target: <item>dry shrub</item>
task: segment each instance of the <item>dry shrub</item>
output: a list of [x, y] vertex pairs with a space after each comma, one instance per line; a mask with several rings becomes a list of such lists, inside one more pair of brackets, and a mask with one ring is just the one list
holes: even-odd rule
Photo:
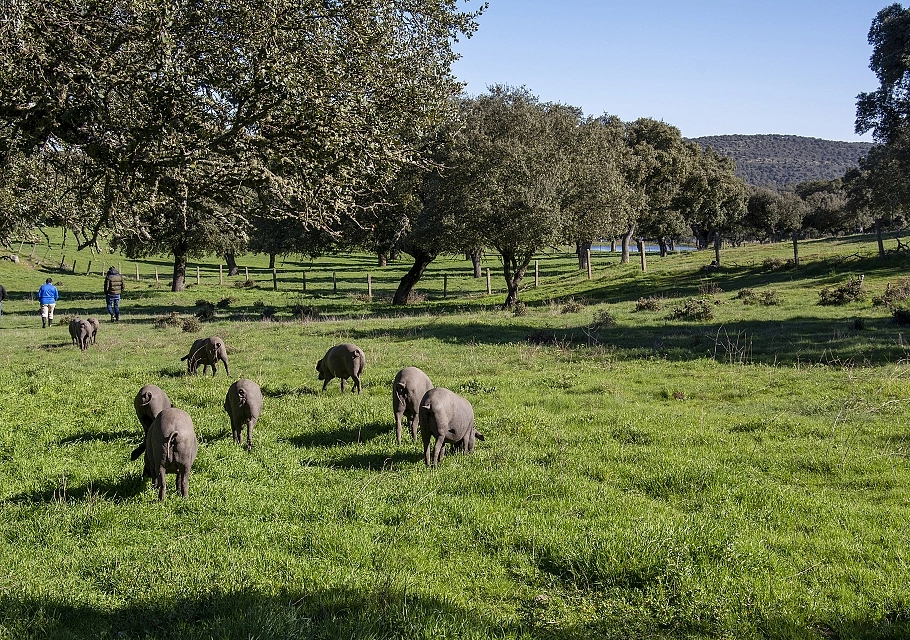
[[595, 312], [592, 323], [589, 328], [594, 331], [615, 326], [616, 322], [614, 317], [606, 308]]
[[910, 309], [906, 306], [899, 306], [901, 305], [893, 307], [892, 312], [892, 317], [897, 324], [903, 326], [910, 325]]
[[207, 300], [201, 299], [196, 301], [197, 310], [195, 316], [201, 321], [207, 321], [213, 319], [215, 315], [215, 305]]
[[220, 301], [216, 305], [217, 308], [224, 309], [229, 307], [236, 299], [230, 296], [225, 296], [227, 297], [222, 297]]
[[758, 301], [759, 303], [765, 306], [776, 306], [782, 303], [781, 297], [778, 291], [774, 290], [767, 290], [758, 295]]
[[770, 258], [763, 259], [762, 266], [768, 270], [777, 270], [794, 266], [794, 262], [793, 259], [786, 259], [774, 257]]
[[561, 313], [577, 313], [584, 309], [583, 303], [574, 299], [575, 298], [570, 297], [563, 303], [561, 309]]
[[640, 297], [636, 303], [636, 311], [658, 311], [662, 309], [663, 300], [656, 296]]
[[252, 288], [256, 286], [256, 282], [251, 279], [247, 279], [243, 281], [239, 281], [235, 282], [234, 287], [242, 289], [248, 288]]
[[674, 307], [668, 319], [683, 320], [690, 320], [703, 321], [712, 319], [714, 312], [714, 299], [708, 296], [691, 297], [684, 302], [682, 306]]
[[825, 287], [819, 293], [820, 298], [819, 305], [841, 305], [856, 301], [861, 301], [865, 299], [866, 293], [863, 287], [863, 276], [856, 278], [850, 278], [847, 282], [835, 287]]
[[420, 292], [416, 290], [413, 290], [409, 292], [406, 300], [406, 304], [417, 304], [425, 302], [426, 298], [426, 294]]
[[871, 303], [875, 306], [885, 306], [889, 308], [894, 308], [899, 303], [910, 299], [910, 277], [901, 278], [895, 283], [888, 282], [886, 285], [886, 292], [881, 296], [874, 296]]
[[184, 325], [184, 320], [177, 311], [173, 311], [168, 314], [160, 315], [155, 317], [155, 325], [157, 328], [176, 327], [180, 327]]
[[318, 319], [320, 315], [320, 311], [317, 307], [299, 304], [296, 304], [291, 308], [293, 318], [305, 321], [312, 321]]
[[184, 332], [194, 332], [198, 331], [201, 327], [201, 323], [199, 319], [195, 317], [188, 318], [183, 322], [182, 327]]
[[705, 296], [716, 295], [722, 293], [723, 291], [716, 283], [709, 281], [703, 281], [699, 286], [699, 292], [701, 296]]
[[512, 306], [512, 310], [513, 316], [519, 317], [528, 314], [528, 309], [524, 302], [520, 301], [516, 301]]
[[749, 288], [745, 288], [738, 291], [734, 298], [735, 299], [742, 300], [744, 304], [756, 304], [758, 295], [753, 289]]

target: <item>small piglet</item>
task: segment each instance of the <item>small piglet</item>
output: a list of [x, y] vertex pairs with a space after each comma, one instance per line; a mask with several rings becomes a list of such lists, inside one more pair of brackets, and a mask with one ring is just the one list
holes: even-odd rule
[[431, 380], [423, 371], [416, 367], [410, 366], [400, 370], [394, 379], [392, 393], [392, 405], [396, 423], [396, 439], [400, 446], [402, 438], [402, 428], [403, 416], [409, 419], [412, 440], [416, 440], [419, 426], [419, 404], [425, 393], [434, 387]]
[[184, 497], [188, 496], [189, 477], [192, 465], [197, 454], [198, 444], [191, 418], [185, 411], [175, 408], [168, 408], [161, 411], [152, 423], [146, 435], [145, 465], [144, 476], [153, 478], [154, 485], [158, 488], [158, 498], [163, 501], [166, 491], [166, 473], [176, 473], [176, 488]]
[[188, 354], [181, 359], [181, 361], [186, 360], [188, 367], [188, 373], [197, 373], [199, 364], [203, 364], [203, 375], [205, 375], [209, 366], [212, 366], [212, 376], [214, 377], [216, 373], [216, 365], [219, 360], [223, 363], [227, 374], [230, 375], [227, 354], [227, 350], [223, 339], [217, 336], [211, 336], [207, 338], [202, 338], [195, 340]]
[[89, 317], [86, 321], [88, 322], [91, 328], [91, 332], [90, 335], [92, 344], [95, 344], [98, 330], [100, 326], [100, 323], [98, 319], [94, 317]]
[[[142, 425], [146, 435], [150, 427], [154, 420], [162, 410], [171, 408], [172, 406], [166, 393], [156, 385], [152, 384], [148, 384], [141, 388], [134, 399], [134, 406], [137, 417]], [[131, 460], [136, 460], [145, 450], [146, 444], [144, 440], [131, 454]]]
[[[486, 439], [475, 429], [473, 408], [468, 400], [447, 389], [437, 387], [426, 392], [419, 404], [419, 418], [421, 434], [423, 440], [426, 465], [436, 467], [443, 459], [445, 443], [453, 443], [455, 449], [467, 453], [473, 453], [476, 441]], [[435, 436], [436, 440], [431, 456], [430, 440]]]
[[252, 446], [252, 437], [253, 429], [261, 413], [263, 402], [262, 392], [258, 384], [250, 379], [240, 379], [231, 385], [227, 393], [224, 404], [225, 411], [229, 414], [234, 442], [240, 445], [243, 424], [247, 424], [247, 440], [246, 447], [249, 451]]
[[336, 377], [341, 379], [341, 390], [344, 394], [347, 377], [353, 378], [355, 391], [359, 394], [361, 393], [361, 377], [365, 364], [364, 352], [357, 345], [346, 343], [334, 346], [328, 350], [324, 357], [317, 362], [316, 370], [319, 374], [319, 380], [324, 380], [323, 390], [324, 392], [329, 382]]

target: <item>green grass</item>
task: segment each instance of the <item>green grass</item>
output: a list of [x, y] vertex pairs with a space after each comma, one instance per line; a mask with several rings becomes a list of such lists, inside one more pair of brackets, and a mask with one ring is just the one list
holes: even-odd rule
[[[524, 289], [525, 315], [498, 310], [504, 296], [494, 260], [488, 261], [499, 292], [491, 297], [462, 260], [442, 260], [419, 287], [426, 301], [403, 310], [388, 303], [405, 263], [376, 268], [367, 255], [286, 264], [276, 293], [269, 275], [250, 290], [220, 284], [210, 261], [203, 283], [177, 295], [153, 283], [154, 261], [140, 262], [141, 281], [130, 285], [119, 324], [106, 323], [99, 275], [88, 276], [61, 272], [62, 248], [57, 245], [18, 265], [0, 260], [0, 281], [9, 291], [0, 332], [0, 638], [902, 638], [910, 635], [910, 528], [910, 373], [904, 329], [869, 301], [908, 270], [901, 253], [879, 261], [871, 237], [803, 243], [800, 269], [767, 271], [763, 259], [788, 256], [789, 244], [726, 250], [721, 271], [701, 272], [712, 256], [690, 253], [650, 259], [647, 274], [610, 256], [595, 256], [593, 280], [577, 272], [573, 256], [554, 251], [540, 256], [541, 284]], [[450, 455], [435, 472], [425, 469], [419, 443], [396, 445], [389, 387], [397, 370], [413, 364], [471, 401], [485, 439], [471, 456]], [[142, 434], [131, 401], [145, 383], [155, 383], [192, 416], [201, 445], [185, 501], [170, 489], [163, 504], [129, 456]], [[265, 393], [265, 408], [250, 453], [233, 444], [222, 402], [229, 383], [240, 376], [257, 380]], [[97, 314], [103, 321], [97, 344], [84, 353], [71, 346], [64, 323], [42, 331], [32, 294], [49, 273], [62, 284], [57, 316]], [[364, 394], [341, 396], [336, 380], [324, 394], [313, 367], [329, 345], [353, 340], [365, 350]], [[214, 333], [228, 342], [232, 376], [186, 376], [180, 359], [195, 338]], [[196, 332], [155, 327], [154, 317], [174, 311], [191, 317], [199, 297], [215, 302], [228, 295], [237, 299]], [[821, 307], [818, 291], [863, 273], [867, 302]], [[714, 286], [714, 318], [700, 322], [669, 320], [672, 308]], [[744, 304], [736, 295], [743, 288], [779, 293], [779, 305]], [[319, 307], [320, 321], [292, 321], [295, 304]], [[635, 311], [638, 298], [654, 295], [664, 301], [659, 311]], [[278, 322], [260, 321], [262, 306], [275, 306]], [[255, 273], [266, 265], [261, 255], [244, 258]], [[331, 271], [346, 274], [336, 294], [331, 291]], [[365, 299], [365, 271], [373, 277], [374, 299]], [[594, 325], [604, 312], [616, 319], [610, 327]], [[306, 268], [308, 293], [293, 278]], [[442, 299], [443, 274], [448, 273], [449, 297]], [[583, 303], [569, 314], [562, 307], [570, 300]]]

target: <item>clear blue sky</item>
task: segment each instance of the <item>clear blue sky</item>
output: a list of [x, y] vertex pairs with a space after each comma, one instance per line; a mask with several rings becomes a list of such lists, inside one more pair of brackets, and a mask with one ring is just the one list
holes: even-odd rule
[[[489, 8], [480, 18], [476, 35], [455, 44], [462, 57], [452, 69], [471, 95], [481, 94], [492, 84], [524, 85], [542, 100], [568, 103], [591, 115], [614, 114], [627, 121], [649, 116], [678, 127], [685, 137], [730, 134], [789, 134], [845, 141], [872, 140], [854, 134], [856, 94], [877, 89], [877, 79], [867, 66], [872, 51], [866, 39], [874, 15], [892, 2], [882, 0], [489, 0]], [[482, 2], [472, 0], [461, 7], [474, 11]]]

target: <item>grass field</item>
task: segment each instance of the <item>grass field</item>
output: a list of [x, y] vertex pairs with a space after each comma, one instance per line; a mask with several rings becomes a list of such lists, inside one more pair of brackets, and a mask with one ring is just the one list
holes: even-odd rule
[[[725, 250], [721, 270], [702, 270], [714, 255], [693, 252], [650, 258], [646, 274], [609, 254], [595, 255], [593, 279], [577, 271], [574, 256], [553, 250], [539, 256], [540, 284], [526, 279], [523, 315], [498, 309], [505, 295], [495, 259], [489, 258], [494, 294], [457, 258], [441, 260], [418, 286], [421, 301], [404, 309], [388, 304], [405, 262], [379, 268], [364, 254], [279, 263], [277, 292], [261, 255], [241, 258], [241, 276], [220, 280], [216, 261], [190, 265], [187, 292], [170, 293], [168, 259], [139, 261], [140, 281], [129, 282], [119, 325], [106, 322], [99, 261], [135, 278], [135, 262], [73, 253], [52, 233], [50, 245], [21, 248], [19, 265], [0, 259], [0, 283], [8, 289], [0, 331], [0, 638], [910, 638], [910, 338], [910, 332], [871, 300], [908, 273], [909, 256], [897, 252], [879, 260], [872, 237], [803, 242], [800, 268], [768, 269], [765, 259], [789, 257], [787, 244]], [[396, 371], [413, 364], [472, 402], [483, 441], [472, 456], [450, 455], [434, 472], [425, 468], [419, 443], [395, 443], [390, 387]], [[187, 500], [175, 494], [172, 475], [162, 503], [129, 454], [142, 437], [132, 398], [145, 383], [155, 383], [192, 416], [200, 445]], [[251, 453], [234, 444], [222, 405], [228, 385], [241, 376], [258, 381], [266, 402]], [[343, 340], [360, 344], [368, 358], [362, 396], [341, 395], [336, 382], [323, 394], [313, 366], [328, 347]], [[215, 333], [229, 344], [231, 375], [187, 376], [181, 359], [194, 339]], [[71, 345], [64, 319], [73, 315], [101, 317], [98, 344], [83, 353]], [[840, 306], [819, 306], [819, 291], [863, 274], [867, 299]], [[34, 293], [47, 276], [61, 283], [56, 325], [42, 330]], [[155, 321], [173, 313], [190, 319], [199, 299], [224, 304], [194, 332]], [[670, 319], [673, 309], [706, 292], [713, 319]], [[769, 295], [778, 305], [742, 304], [743, 289]], [[654, 297], [657, 310], [635, 310], [645, 297]], [[310, 319], [293, 319], [300, 307]]]

